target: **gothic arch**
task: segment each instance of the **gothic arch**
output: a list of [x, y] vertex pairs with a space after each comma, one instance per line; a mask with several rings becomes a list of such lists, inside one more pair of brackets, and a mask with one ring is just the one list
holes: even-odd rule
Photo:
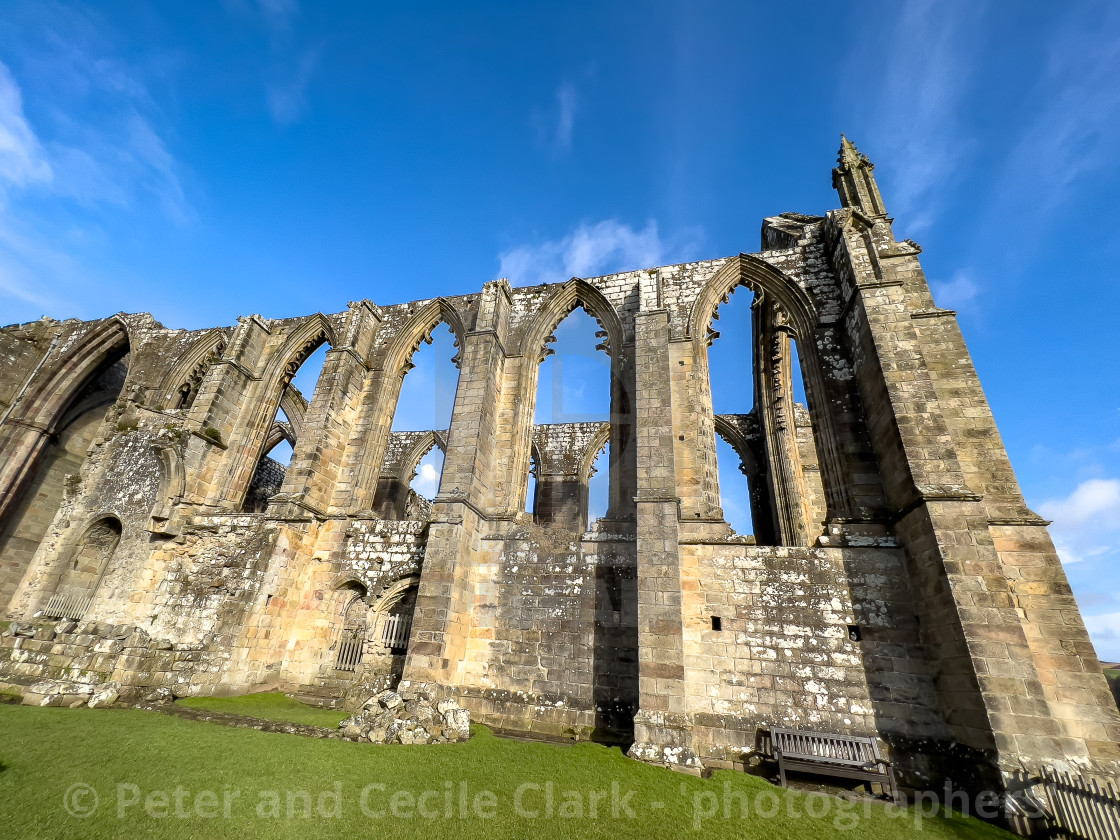
[[335, 332], [329, 319], [320, 312], [304, 319], [293, 330], [281, 349], [274, 352], [265, 366], [256, 390], [258, 398], [247, 401], [236, 428], [241, 431], [232, 436], [228, 452], [231, 456], [229, 500], [237, 509], [243, 505], [259, 463], [268, 450], [278, 409], [293, 378], [304, 361], [324, 343], [334, 346]]
[[[158, 407], [164, 409], [187, 408], [196, 395], [199, 387], [211, 364], [220, 359], [227, 343], [227, 332], [220, 328], [213, 328], [202, 334], [173, 366], [163, 380], [159, 388]], [[184, 396], [188, 401], [187, 405], [179, 405]]]
[[420, 461], [435, 447], [439, 447], [445, 454], [447, 445], [445, 432], [428, 431], [416, 441], [401, 461], [401, 470], [398, 477], [401, 482], [402, 486], [408, 486], [414, 476]]
[[430, 342], [433, 331], [442, 323], [446, 323], [455, 334], [457, 347], [462, 348], [465, 335], [465, 329], [462, 318], [457, 309], [443, 297], [429, 301], [419, 308], [405, 321], [386, 353], [381, 368], [387, 375], [406, 374], [412, 357], [422, 342]]
[[536, 353], [540, 362], [540, 354], [545, 348], [546, 340], [565, 318], [577, 308], [581, 307], [600, 324], [607, 340], [601, 347], [613, 360], [622, 347], [625, 339], [623, 326], [615, 308], [598, 289], [580, 278], [573, 278], [561, 286], [541, 309], [524, 335], [520, 344], [521, 356], [531, 356]]
[[66, 347], [54, 358], [47, 357], [42, 369], [29, 383], [23, 394], [17, 398], [0, 428], [0, 521], [10, 509], [28, 481], [32, 479], [49, 440], [58, 434], [86, 385], [102, 371], [127, 354], [132, 346], [128, 324], [118, 314], [102, 321], [72, 347]]
[[263, 450], [266, 455], [269, 452], [282, 441], [287, 441], [294, 448], [296, 444], [297, 437], [293, 429], [290, 424], [280, 421], [275, 421], [270, 428], [269, 433], [265, 440]]
[[[787, 332], [797, 343], [801, 368], [830, 516], [843, 514], [852, 506], [847, 499], [848, 487], [843, 477], [846, 472], [842, 447], [843, 435], [837, 424], [816, 338], [818, 313], [808, 294], [789, 277], [757, 256], [741, 254], [738, 258], [732, 258], [707, 282], [694, 303], [687, 324], [687, 337], [693, 341], [697, 364], [704, 374], [708, 374], [708, 346], [714, 336], [710, 326], [715, 312], [737, 286], [743, 285], [756, 292], [755, 356], [764, 351], [758, 344], [760, 326], [757, 314], [759, 308], [783, 321], [770, 327], [776, 333]], [[755, 358], [755, 370], [759, 370], [760, 358]], [[760, 395], [756, 392], [756, 404], [761, 404]], [[773, 478], [772, 463], [767, 471]], [[799, 538], [791, 533], [787, 538]]]
[[[376, 369], [381, 376], [372, 410], [369, 435], [359, 444], [363, 449], [354, 457], [358, 464], [357, 479], [351, 492], [347, 508], [352, 511], [368, 508], [374, 504], [387, 441], [397, 409], [404, 377], [411, 368], [411, 360], [422, 341], [430, 343], [432, 334], [441, 322], [447, 324], [456, 337], [456, 346], [461, 350], [466, 335], [464, 323], [460, 314], [450, 302], [443, 298], [435, 298], [420, 306], [402, 325], [384, 353], [380, 366]], [[451, 361], [458, 366], [458, 355]]]
[[[607, 426], [609, 440], [617, 440], [630, 407], [624, 376], [623, 348], [626, 337], [622, 322], [613, 306], [598, 289], [580, 278], [573, 278], [560, 287], [538, 312], [520, 343], [521, 368], [518, 383], [518, 393], [521, 397], [515, 426], [514, 455], [511, 461], [511, 501], [526, 498], [540, 363], [545, 358], [548, 339], [563, 320], [576, 309], [580, 307], [601, 326], [599, 337], [606, 340], [596, 348], [606, 351], [611, 360], [610, 394], [611, 406], [611, 419]], [[610, 472], [610, 507], [615, 509], [626, 494], [621, 489], [614, 470]]]
[[784, 273], [754, 255], [741, 254], [738, 258], [732, 258], [708, 280], [693, 304], [686, 326], [686, 338], [691, 338], [694, 342], [707, 344], [709, 332], [715, 312], [737, 286], [744, 285], [757, 294], [770, 297], [779, 304], [792, 321], [797, 337], [803, 341], [811, 336], [817, 320], [816, 309], [808, 294]]
[[741, 433], [739, 429], [720, 415], [714, 415], [714, 425], [716, 433], [726, 441], [740, 458], [742, 469], [748, 476], [761, 476], [758, 463], [745, 438]]
[[104, 320], [73, 347], [47, 366], [30, 385], [8, 420], [44, 430], [52, 434], [57, 431], [57, 425], [69, 403], [92, 377], [111, 362], [124, 356], [132, 346], [128, 325], [118, 314]]
[[[306, 397], [290, 383], [282, 392], [279, 406], [287, 418], [294, 438], [298, 438], [301, 434], [308, 403]], [[292, 442], [294, 447], [294, 439]]]
[[581, 461], [581, 479], [586, 483], [591, 479], [591, 473], [598, 455], [603, 451], [610, 439], [610, 424], [604, 424], [601, 430], [593, 436], [583, 454]]
[[321, 313], [315, 313], [305, 319], [291, 334], [283, 349], [274, 354], [262, 374], [262, 380], [271, 383], [281, 379], [285, 386], [291, 381], [304, 361], [324, 343], [334, 347], [336, 343], [335, 330], [330, 320]]

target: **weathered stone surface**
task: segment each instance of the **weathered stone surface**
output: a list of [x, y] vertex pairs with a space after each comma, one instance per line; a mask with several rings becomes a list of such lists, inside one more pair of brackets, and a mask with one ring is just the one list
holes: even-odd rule
[[95, 688], [90, 697], [87, 704], [89, 708], [101, 708], [113, 705], [118, 699], [120, 695], [120, 683], [111, 682], [99, 686]]
[[405, 703], [396, 692], [387, 691], [366, 701], [359, 713], [341, 722], [340, 731], [344, 737], [354, 740], [367, 740], [373, 743], [388, 744], [392, 743], [407, 744], [447, 743], [469, 739], [470, 714], [452, 699], [439, 700], [438, 708], [433, 705], [424, 687], [405, 686], [404, 691], [413, 697]]
[[[470, 720], [538, 736], [616, 741], [643, 760], [687, 769], [757, 760], [756, 743], [771, 725], [875, 735], [911, 784], [999, 785], [1001, 774], [1048, 765], [1116, 776], [1120, 759], [1120, 720], [1043, 520], [1027, 509], [953, 313], [935, 305], [913, 242], [896, 240], [869, 161], [845, 140], [833, 177], [842, 207], [819, 216], [786, 213], [764, 219], [760, 252], [528, 287], [492, 280], [471, 294], [382, 305], [359, 300], [334, 313], [279, 319], [250, 315], [211, 330], [171, 330], [145, 314], [0, 327], [0, 604], [13, 624], [0, 638], [0, 679], [39, 685], [24, 701], [69, 706], [91, 696], [54, 683], [120, 684], [119, 702], [280, 688], [309, 701], [358, 712], [343, 729], [345, 736], [397, 743], [465, 737]], [[610, 422], [534, 424], [538, 371], [557, 326], [578, 306], [600, 323], [599, 347], [611, 364]], [[442, 322], [456, 334], [460, 375], [448, 429], [393, 432], [394, 410], [414, 352]], [[753, 382], [754, 401], [735, 414], [714, 414], [707, 356], [721, 303], [740, 287], [755, 298], [741, 374]], [[734, 534], [723, 517], [716, 443], [729, 442], [750, 492], [754, 534]], [[421, 500], [409, 486], [418, 463], [435, 446], [445, 452], [438, 496]], [[330, 347], [315, 391], [302, 395], [291, 384], [295, 369], [324, 342]], [[608, 474], [608, 515], [588, 522], [587, 485], [595, 468]], [[294, 446], [286, 469], [266, 456], [280, 439]], [[794, 402], [794, 358], [799, 359], [809, 405]], [[531, 472], [538, 489], [525, 511]]]

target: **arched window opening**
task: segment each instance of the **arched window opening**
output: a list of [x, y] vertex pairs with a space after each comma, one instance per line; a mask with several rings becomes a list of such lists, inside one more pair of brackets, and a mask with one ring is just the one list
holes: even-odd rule
[[54, 593], [43, 611], [44, 616], [54, 618], [68, 618], [76, 620], [82, 618], [90, 606], [97, 588], [109, 567], [110, 561], [120, 541], [122, 530], [121, 522], [114, 517], [105, 517], [92, 524], [75, 545], [63, 569]]
[[591, 467], [588, 480], [588, 499], [587, 522], [592, 523], [605, 516], [609, 507], [609, 476], [611, 452], [609, 440], [598, 453]]
[[600, 349], [603, 336], [600, 324], [581, 307], [577, 307], [560, 323], [546, 342], [547, 348], [539, 369], [535, 409], [535, 422], [539, 424], [604, 421], [610, 419], [611, 371], [611, 357]]
[[[713, 315], [720, 329], [716, 332], [714, 323], [710, 334], [712, 343], [708, 350], [709, 385], [714, 414], [745, 415], [753, 411], [755, 406], [754, 383], [754, 331], [752, 314], [753, 292], [739, 285]], [[751, 490], [741, 471], [742, 458], [717, 430], [714, 455], [719, 491], [719, 503], [725, 521], [739, 534], [750, 535], [756, 532], [752, 513]]]
[[418, 462], [409, 485], [409, 490], [403, 518], [413, 520], [426, 520], [431, 518], [432, 499], [437, 495], [445, 457], [441, 447], [433, 442], [432, 447]]
[[123, 388], [130, 360], [126, 347], [95, 372], [74, 395], [52, 425], [53, 434], [27, 474], [12, 506], [0, 523], [0, 611], [7, 605], [21, 581], [63, 500], [68, 476], [78, 476], [110, 406], [117, 400]]
[[708, 350], [709, 381], [714, 414], [746, 414], [754, 408], [754, 384], [752, 304], [754, 295], [750, 290], [740, 286], [731, 293], [727, 302], [721, 305], [714, 317], [720, 330], [712, 332], [712, 343]]
[[265, 513], [271, 498], [280, 492], [293, 456], [296, 439], [293, 424], [280, 404], [285, 403], [298, 407], [306, 407], [308, 403], [305, 394], [314, 394], [321, 376], [329, 346], [321, 337], [319, 345], [302, 360], [290, 363], [299, 367], [288, 375], [264, 444], [264, 448], [256, 467], [241, 508], [244, 513]]
[[242, 505], [242, 513], [262, 513], [266, 511], [270, 499], [278, 493], [283, 485], [293, 452], [292, 444], [286, 439], [280, 439], [260, 459]]
[[458, 382], [459, 371], [455, 363], [459, 350], [455, 332], [444, 322], [432, 331], [410, 359], [410, 365], [402, 383], [392, 424], [392, 431], [421, 431], [449, 429]]
[[344, 585], [337, 593], [335, 621], [335, 670], [353, 672], [362, 661], [366, 646], [368, 627], [368, 606], [365, 600], [368, 590], [358, 582], [351, 582]]
[[311, 398], [314, 394], [325, 363], [326, 355], [330, 348], [328, 344], [324, 342], [308, 356], [299, 367], [289, 385], [305, 400]]
[[529, 513], [534, 514], [536, 509], [537, 478], [539, 470], [538, 458], [537, 454], [534, 450], [530, 457], [530, 466], [524, 503], [524, 510]]
[[751, 479], [740, 455], [717, 429], [716, 451], [719, 468], [720, 498], [724, 519], [736, 533], [743, 535], [754, 535], [755, 531], [751, 494]]
[[796, 403], [806, 407], [808, 403], [806, 395], [803, 373], [796, 340], [791, 338], [790, 343], [791, 369], [791, 373], [793, 397]]

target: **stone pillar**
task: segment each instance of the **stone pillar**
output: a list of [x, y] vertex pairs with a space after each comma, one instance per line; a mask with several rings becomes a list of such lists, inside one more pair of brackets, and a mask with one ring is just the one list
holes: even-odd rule
[[669, 315], [663, 308], [635, 314], [637, 505], [637, 543], [639, 706], [635, 719], [635, 742], [629, 754], [642, 760], [699, 770], [699, 762], [692, 750], [691, 721], [686, 711], [681, 569], [679, 551], [679, 499], [676, 494], [676, 481], [669, 345]]
[[475, 595], [478, 540], [491, 504], [498, 416], [503, 396], [504, 341], [508, 329], [510, 294], [507, 281], [491, 281], [482, 292], [476, 326], [463, 340], [459, 382], [453, 410], [439, 492], [433, 502], [432, 518], [403, 678], [452, 685], [458, 684], [470, 634]]
[[855, 372], [890, 506], [896, 510], [895, 533], [907, 550], [924, 641], [938, 668], [937, 686], [943, 714], [960, 744], [973, 750], [977, 774], [960, 782], [989, 786], [1016, 769], [1070, 762], [1100, 773], [1118, 773], [1120, 717], [1113, 703], [1043, 523], [1026, 508], [952, 313], [936, 308], [918, 261], [916, 244], [895, 241], [867, 163], [845, 140], [837, 179], [850, 185], [840, 196], [856, 194], [852, 184], [862, 185], [864, 203], [830, 215], [837, 272], [847, 283], [846, 330], [851, 344]]
[[808, 544], [805, 502], [807, 494], [798, 446], [792, 386], [792, 359], [790, 334], [785, 325], [785, 314], [770, 301], [760, 295], [752, 309], [756, 406], [758, 406], [758, 417], [769, 465], [770, 496], [778, 527], [778, 543], [787, 546], [803, 546]]
[[350, 302], [340, 346], [331, 348], [327, 353], [315, 392], [304, 418], [305, 434], [298, 438], [281, 490], [269, 505], [269, 515], [281, 518], [302, 518], [309, 514], [325, 516], [336, 487], [346, 443], [351, 433], [364, 385], [368, 356], [381, 318], [370, 301]]
[[188, 447], [189, 481], [187, 490], [189, 501], [207, 504], [215, 508], [239, 501], [231, 498], [231, 483], [223, 468], [228, 460], [227, 453], [243, 408], [255, 397], [254, 387], [260, 380], [257, 370], [272, 330], [267, 321], [258, 315], [238, 317], [238, 324], [222, 357], [209, 368], [189, 412], [189, 426], [193, 436]]

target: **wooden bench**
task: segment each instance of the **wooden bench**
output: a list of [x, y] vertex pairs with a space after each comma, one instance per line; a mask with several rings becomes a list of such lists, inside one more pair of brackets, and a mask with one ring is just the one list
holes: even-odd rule
[[874, 738], [808, 731], [799, 731], [774, 727], [770, 730], [773, 755], [777, 759], [781, 786], [786, 786], [786, 771], [795, 771], [846, 778], [880, 784], [885, 797], [897, 800], [897, 788], [893, 769], [889, 761], [881, 757]]

